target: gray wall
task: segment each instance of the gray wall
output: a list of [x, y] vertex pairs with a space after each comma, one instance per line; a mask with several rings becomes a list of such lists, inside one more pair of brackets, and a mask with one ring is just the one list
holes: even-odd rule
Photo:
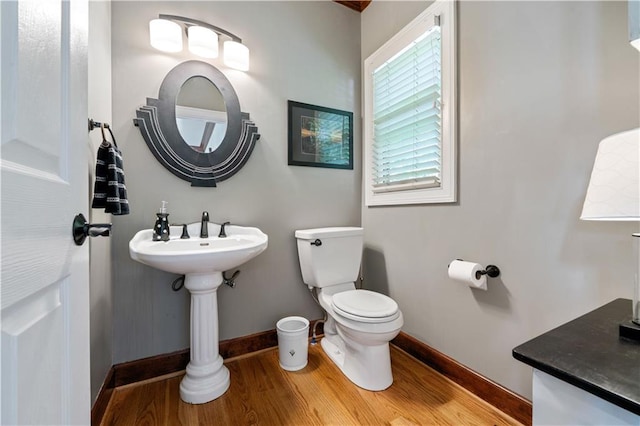
[[[637, 224], [582, 222], [579, 217], [598, 143], [605, 136], [639, 126], [639, 55], [627, 42], [626, 2], [461, 2], [458, 9], [459, 129], [459, 200], [456, 204], [370, 208], [362, 207], [362, 222], [365, 229], [365, 286], [389, 294], [398, 302], [405, 316], [404, 331], [523, 396], [531, 396], [531, 369], [511, 358], [511, 350], [520, 343], [619, 297], [631, 298], [635, 265], [630, 234], [638, 230]], [[374, 2], [361, 14], [362, 59], [367, 57], [429, 4], [425, 2]], [[475, 291], [446, 277], [447, 263], [456, 258], [500, 266], [502, 277], [490, 281], [488, 292]]]
[[[110, 238], [91, 238], [87, 240], [90, 245], [90, 331], [91, 399], [93, 402], [112, 364], [112, 284], [111, 273], [112, 263]], [[109, 1], [90, 1], [89, 8], [88, 99], [88, 116], [97, 121], [111, 123], [111, 5]], [[94, 178], [96, 153], [102, 140], [100, 132], [98, 128], [89, 134], [91, 140], [89, 157], [90, 183], [91, 194], [87, 194], [90, 201], [92, 195]], [[91, 209], [88, 220], [93, 223], [107, 223], [111, 221], [111, 215], [105, 214], [103, 210]]]
[[[275, 322], [283, 316], [297, 314], [312, 318], [322, 317], [307, 289], [302, 283], [293, 233], [295, 229], [333, 225], [359, 225], [361, 192], [360, 107], [360, 14], [331, 2], [115, 2], [112, 6], [112, 49], [113, 125], [124, 156], [126, 180], [132, 212], [129, 216], [114, 217], [113, 255], [114, 275], [114, 363], [182, 349], [189, 346], [189, 296], [186, 290], [175, 294], [169, 287], [175, 276], [132, 262], [128, 252], [128, 242], [137, 231], [151, 227], [162, 199], [169, 202], [170, 221], [179, 223], [199, 221], [202, 210], [209, 211], [212, 221], [257, 226], [269, 235], [269, 247], [264, 253], [243, 266], [235, 288], [222, 287], [218, 292], [221, 340], [275, 328]], [[251, 50], [251, 71], [245, 73], [225, 68], [220, 58], [210, 61], [229, 78], [238, 94], [242, 110], [250, 113], [262, 134], [250, 159], [241, 171], [214, 189], [193, 188], [164, 169], [155, 159], [132, 122], [137, 108], [145, 103], [146, 97], [156, 97], [165, 74], [178, 64], [193, 57], [186, 51], [180, 54], [167, 54], [151, 49], [148, 40], [148, 22], [160, 13], [174, 14], [203, 20], [239, 35]], [[287, 99], [351, 111], [355, 119], [355, 166], [353, 171], [287, 166]]]

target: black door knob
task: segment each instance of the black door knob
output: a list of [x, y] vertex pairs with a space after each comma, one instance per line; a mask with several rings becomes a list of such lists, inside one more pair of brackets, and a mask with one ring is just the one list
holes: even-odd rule
[[75, 244], [79, 246], [83, 244], [87, 237], [105, 236], [106, 237], [110, 236], [112, 224], [108, 223], [98, 224], [91, 224], [87, 223], [86, 218], [80, 213], [74, 217], [72, 228], [72, 233]]

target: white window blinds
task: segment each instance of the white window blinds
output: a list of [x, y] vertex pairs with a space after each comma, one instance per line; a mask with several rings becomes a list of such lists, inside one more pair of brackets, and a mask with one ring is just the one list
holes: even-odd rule
[[373, 71], [373, 133], [372, 184], [374, 192], [383, 192], [438, 187], [441, 183], [441, 106], [441, 33], [439, 25], [434, 25], [397, 54]]

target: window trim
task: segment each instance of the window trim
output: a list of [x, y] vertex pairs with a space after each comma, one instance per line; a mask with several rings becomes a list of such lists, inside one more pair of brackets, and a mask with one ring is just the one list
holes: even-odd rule
[[[457, 152], [456, 148], [457, 134], [457, 98], [456, 87], [457, 83], [456, 66], [456, 35], [455, 1], [437, 0], [365, 60], [364, 65], [363, 90], [364, 94], [363, 135], [364, 171], [363, 188], [366, 206], [443, 203], [455, 202], [457, 193]], [[374, 191], [372, 180], [372, 170], [373, 104], [373, 71], [434, 25], [436, 16], [440, 16], [442, 50], [442, 116], [441, 185], [436, 187], [394, 191]]]

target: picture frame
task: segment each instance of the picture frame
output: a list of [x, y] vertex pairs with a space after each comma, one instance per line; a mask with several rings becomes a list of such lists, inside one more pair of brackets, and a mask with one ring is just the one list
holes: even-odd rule
[[346, 111], [297, 102], [288, 100], [288, 165], [332, 168], [353, 170], [353, 113]]

